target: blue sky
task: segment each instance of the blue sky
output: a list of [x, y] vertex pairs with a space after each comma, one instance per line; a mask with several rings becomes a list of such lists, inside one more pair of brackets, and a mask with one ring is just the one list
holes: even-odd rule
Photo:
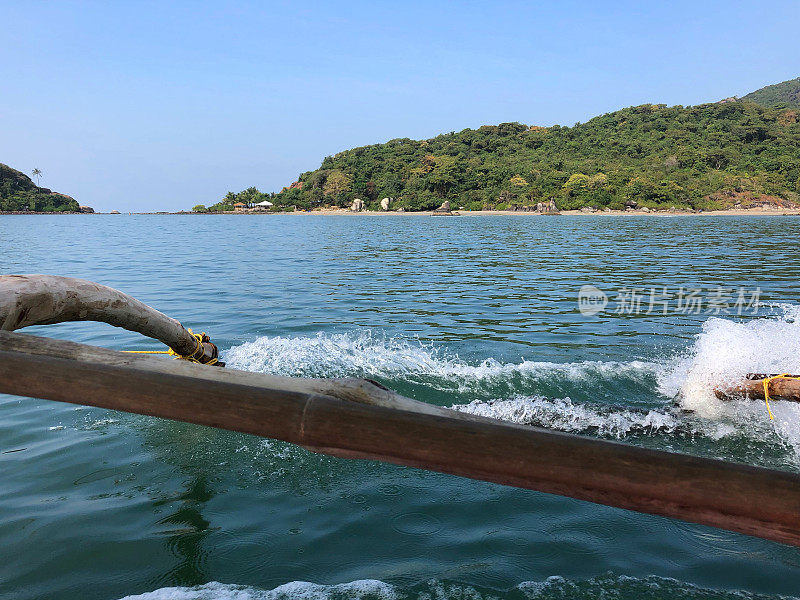
[[572, 124], [621, 107], [649, 102], [686, 105], [718, 100], [800, 75], [797, 42], [800, 2], [644, 2], [291, 2], [0, 2], [0, 161], [28, 173], [36, 166], [45, 173], [41, 183], [103, 211], [175, 210], [217, 201], [225, 192], [255, 185], [263, 191], [277, 191], [339, 150], [404, 137], [423, 139], [441, 133], [509, 121], [543, 125]]

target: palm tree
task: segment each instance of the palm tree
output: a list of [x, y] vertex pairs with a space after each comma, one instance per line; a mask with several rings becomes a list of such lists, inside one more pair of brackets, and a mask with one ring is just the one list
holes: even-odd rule
[[32, 171], [32, 175], [37, 178], [37, 186], [38, 186], [40, 182], [40, 178], [42, 174], [41, 170], [35, 167]]

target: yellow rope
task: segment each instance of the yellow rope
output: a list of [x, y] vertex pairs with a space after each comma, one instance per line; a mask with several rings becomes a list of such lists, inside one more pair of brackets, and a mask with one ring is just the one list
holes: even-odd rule
[[793, 376], [789, 376], [788, 372], [783, 374], [767, 377], [763, 379], [763, 386], [766, 406], [769, 414], [770, 420], [774, 420], [774, 416], [772, 412], [769, 404], [770, 396], [769, 389], [769, 385], [772, 380], [779, 379], [800, 379], [800, 377]]
[[165, 351], [142, 350], [128, 350], [122, 351], [127, 353], [148, 354], [165, 354], [173, 356], [175, 360], [186, 360], [200, 364], [213, 365], [217, 363], [219, 359], [215, 358], [204, 364], [198, 359], [204, 355], [203, 339], [207, 333], [195, 334], [190, 328], [186, 330], [195, 338], [197, 344], [193, 352], [186, 355], [182, 355], [176, 352], [171, 348]]

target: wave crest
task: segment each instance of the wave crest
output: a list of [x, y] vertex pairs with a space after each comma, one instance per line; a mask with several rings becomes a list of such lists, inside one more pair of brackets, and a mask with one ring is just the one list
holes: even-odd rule
[[603, 436], [621, 438], [631, 433], [672, 433], [684, 423], [674, 414], [654, 410], [644, 411], [637, 411], [612, 407], [593, 407], [583, 404], [576, 404], [568, 397], [560, 399], [549, 399], [539, 396], [528, 397], [520, 396], [515, 398], [484, 401], [476, 400], [469, 403], [451, 406], [455, 410], [481, 416], [499, 419], [520, 424], [538, 426], [568, 432], [591, 432]]
[[545, 383], [552, 385], [581, 382], [592, 383], [599, 380], [622, 379], [633, 380], [643, 383], [654, 380], [660, 368], [657, 364], [644, 361], [618, 362], [585, 361], [569, 363], [523, 360], [517, 363], [505, 363], [489, 357], [476, 364], [470, 364], [435, 347], [418, 342], [413, 343], [403, 339], [383, 337], [366, 333], [325, 334], [321, 333], [311, 337], [262, 337], [224, 351], [224, 359], [233, 368], [289, 376], [318, 377], [338, 377], [353, 376], [375, 378], [401, 379], [443, 390], [471, 391], [477, 386], [499, 383], [518, 388], [522, 385]]
[[628, 597], [633, 598], [676, 598], [696, 600], [758, 600], [770, 598], [797, 599], [785, 596], [768, 596], [747, 591], [710, 589], [669, 578], [655, 576], [635, 577], [609, 573], [586, 580], [571, 580], [555, 575], [543, 581], [524, 582], [508, 590], [485, 589], [456, 582], [432, 580], [405, 589], [377, 580], [363, 580], [335, 585], [321, 585], [305, 582], [291, 582], [268, 591], [247, 586], [213, 582], [193, 587], [176, 587], [164, 588], [136, 596], [127, 596], [121, 600], [424, 600], [491, 600], [552, 600], [570, 598]]

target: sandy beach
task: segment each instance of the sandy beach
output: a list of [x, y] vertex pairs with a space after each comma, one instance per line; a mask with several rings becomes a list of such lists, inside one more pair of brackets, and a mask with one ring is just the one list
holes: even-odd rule
[[683, 210], [668, 211], [614, 210], [599, 210], [592, 212], [580, 210], [567, 210], [552, 214], [544, 214], [533, 211], [481, 210], [477, 211], [457, 210], [450, 213], [442, 213], [434, 211], [407, 211], [403, 212], [393, 211], [374, 211], [366, 210], [355, 212], [345, 208], [326, 208], [307, 211], [281, 212], [257, 211], [232, 211], [197, 213], [188, 211], [168, 212], [79, 213], [69, 212], [65, 213], [21, 211], [6, 212], [0, 211], [0, 216], [43, 215], [81, 215], [86, 216], [115, 214], [130, 215], [211, 215], [252, 216], [286, 215], [349, 216], [355, 217], [372, 216], [398, 217], [405, 216], [438, 216], [442, 217], [465, 216], [515, 216], [538, 217], [565, 216], [592, 217], [622, 216], [627, 217], [645, 217], [649, 216], [664, 217], [695, 216], [793, 216], [800, 215], [800, 208], [794, 209], [770, 208], [733, 209], [699, 212]]
[[[366, 211], [354, 212], [348, 209], [320, 209], [309, 211], [301, 211], [279, 214], [312, 215], [350, 216], [406, 216], [410, 215], [435, 216], [520, 216], [539, 217], [562, 216], [597, 217], [615, 216], [634, 217], [645, 217], [649, 216], [664, 217], [689, 216], [789, 216], [800, 215], [800, 209], [783, 209], [754, 208], [750, 209], [734, 209], [698, 212], [681, 210], [671, 211], [654, 211], [646, 212], [639, 210], [632, 210], [624, 211], [616, 210], [587, 212], [580, 210], [565, 210], [557, 214], [549, 215], [536, 212], [491, 210], [470, 211], [466, 210], [457, 210], [450, 213], [438, 213], [434, 211], [405, 212], [389, 211]], [[242, 212], [226, 214], [278, 214], [263, 212], [259, 213]]]

